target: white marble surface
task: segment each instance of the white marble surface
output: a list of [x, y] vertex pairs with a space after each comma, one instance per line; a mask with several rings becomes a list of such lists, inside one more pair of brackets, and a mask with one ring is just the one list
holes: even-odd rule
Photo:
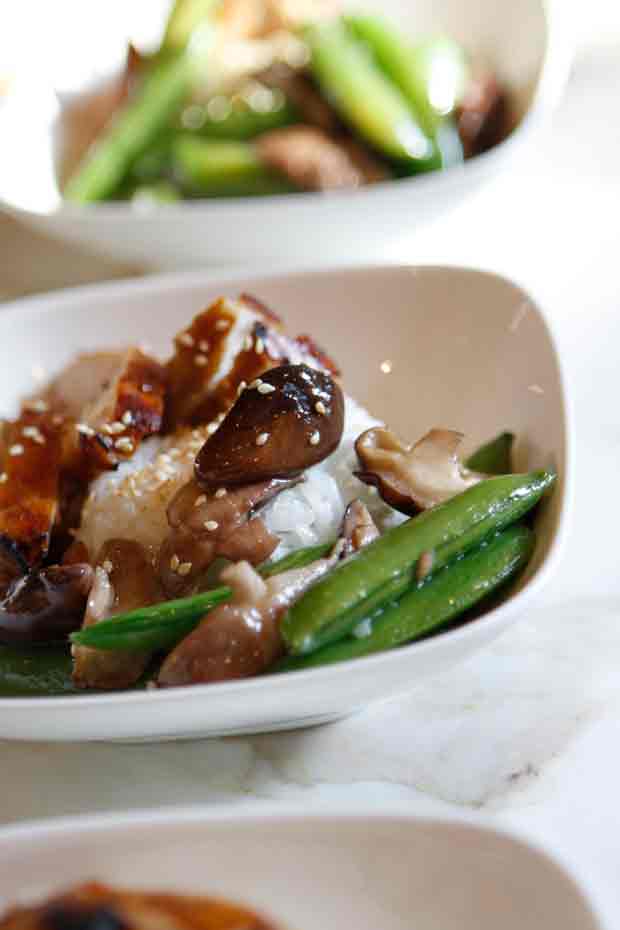
[[[620, 802], [620, 589], [617, 527], [620, 516], [617, 486], [620, 452], [619, 388], [620, 294], [618, 215], [620, 204], [620, 126], [617, 105], [620, 82], [620, 47], [580, 60], [556, 122], [524, 156], [521, 164], [450, 216], [384, 257], [388, 260], [459, 262], [503, 271], [531, 289], [555, 320], [573, 402], [577, 432], [576, 485], [572, 531], [563, 564], [535, 610], [484, 654], [404, 697], [332, 726], [290, 734], [149, 746], [2, 744], [0, 822], [63, 814], [182, 803], [240, 803], [252, 798], [284, 799], [309, 805], [363, 805], [373, 809], [396, 802], [422, 811], [478, 809], [494, 820], [537, 838], [561, 854], [587, 883], [610, 928], [620, 926]], [[113, 272], [111, 267], [79, 260], [0, 223], [0, 294], [12, 293]], [[37, 254], [36, 271], [28, 259]]]

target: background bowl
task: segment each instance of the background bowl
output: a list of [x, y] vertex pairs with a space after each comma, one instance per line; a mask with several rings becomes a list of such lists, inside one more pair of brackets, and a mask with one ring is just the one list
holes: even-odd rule
[[571, 470], [567, 419], [561, 372], [550, 332], [541, 311], [521, 289], [501, 277], [465, 269], [400, 267], [279, 274], [271, 277], [180, 275], [101, 285], [20, 301], [6, 307], [0, 315], [0, 396], [7, 413], [21, 395], [33, 390], [33, 381], [60, 368], [77, 350], [144, 341], [167, 355], [173, 334], [214, 297], [243, 291], [255, 294], [282, 315], [292, 333], [311, 332], [342, 366], [345, 390], [411, 440], [437, 424], [463, 430], [469, 448], [507, 428], [517, 435], [516, 468], [554, 467], [560, 476], [553, 494], [536, 513], [536, 550], [525, 574], [503, 603], [462, 627], [400, 649], [340, 665], [244, 681], [159, 691], [44, 698], [0, 698], [0, 737], [27, 739], [151, 739], [261, 731], [313, 724], [350, 713], [372, 702], [412, 689], [418, 681], [452, 665], [489, 642], [521, 615], [553, 568], [564, 536]]
[[[24, 49], [26, 80], [16, 81], [0, 111], [0, 201], [8, 211], [42, 231], [126, 261], [161, 267], [330, 258], [374, 259], [399, 238], [453, 206], [517, 157], [521, 142], [548, 117], [563, 89], [570, 61], [567, 12], [557, 0], [467, 0], [383, 0], [380, 11], [396, 18], [409, 33], [421, 36], [443, 31], [459, 39], [478, 61], [494, 67], [510, 89], [520, 123], [510, 137], [495, 149], [451, 170], [377, 185], [354, 192], [186, 202], [146, 209], [122, 203], [80, 207], [61, 203], [55, 177], [54, 139], [63, 106], [50, 87], [47, 73], [38, 78], [28, 48]], [[73, 21], [64, 24], [75, 39], [62, 54], [85, 56], [84, 39], [76, 35]], [[63, 32], [62, 3], [53, 29]], [[92, 43], [98, 34], [91, 21], [88, 31]], [[122, 50], [124, 36], [119, 32], [117, 50]], [[348, 5], [368, 7], [368, 1]]]
[[0, 901], [32, 900], [88, 878], [127, 886], [221, 895], [254, 907], [284, 927], [302, 930], [376, 930], [522, 930], [598, 930], [602, 927], [579, 887], [566, 871], [541, 850], [487, 826], [467, 820], [416, 818], [406, 815], [323, 815], [283, 812], [281, 805], [233, 812], [193, 809], [69, 820], [6, 829], [0, 837]]

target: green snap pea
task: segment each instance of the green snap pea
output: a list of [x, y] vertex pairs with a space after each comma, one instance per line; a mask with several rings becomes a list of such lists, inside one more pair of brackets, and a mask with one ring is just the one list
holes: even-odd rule
[[544, 471], [536, 471], [528, 474], [491, 478], [483, 481], [450, 500], [427, 511], [392, 529], [336, 568], [307, 592], [285, 615], [282, 625], [282, 633], [289, 652], [301, 654], [312, 652], [351, 633], [351, 612], [384, 585], [412, 567], [424, 552], [441, 552], [441, 557], [447, 561], [482, 541], [485, 537], [516, 521], [536, 504], [542, 495], [555, 482], [555, 475]]
[[65, 695], [77, 692], [71, 677], [72, 664], [69, 650], [65, 647], [21, 649], [7, 646], [0, 646], [0, 697], [16, 697]]
[[436, 147], [416, 119], [408, 103], [397, 86], [382, 74], [363, 45], [354, 38], [341, 21], [311, 25], [305, 33], [311, 52], [311, 70], [321, 89], [351, 128], [378, 151], [408, 167], [411, 172], [432, 170], [441, 166]]
[[388, 602], [367, 617], [368, 631], [327, 646], [309, 655], [286, 657], [273, 671], [288, 671], [310, 668], [347, 660], [394, 648], [437, 632], [480, 601], [496, 591], [514, 577], [527, 563], [533, 550], [534, 534], [524, 526], [516, 525], [505, 529], [441, 570], [426, 581], [413, 587], [397, 602]]
[[181, 136], [172, 143], [172, 159], [175, 175], [186, 189], [197, 196], [209, 197], [224, 196], [245, 196], [284, 193], [294, 190], [289, 182], [266, 167], [262, 162], [251, 144], [243, 142], [201, 139], [188, 136]]
[[161, 51], [174, 50], [183, 50], [199, 28], [206, 23], [210, 23], [219, 4], [219, 0], [175, 0], [167, 20], [161, 45]]
[[[194, 629], [207, 612], [231, 596], [230, 588], [222, 586], [210, 591], [134, 610], [105, 620], [72, 634], [70, 638], [73, 643], [94, 648], [118, 651], [142, 651], [149, 652], [169, 650]], [[320, 558], [325, 557], [332, 547], [333, 543], [299, 549], [281, 559], [266, 563], [259, 568], [260, 575], [267, 578], [290, 569], [303, 567]]]
[[210, 115], [209, 105], [201, 107], [193, 105], [180, 116], [185, 129], [191, 129], [208, 138], [232, 141], [247, 141], [263, 133], [286, 126], [298, 121], [297, 113], [287, 100], [279, 101], [275, 93], [266, 89], [267, 94], [271, 93], [276, 102], [270, 109], [258, 110], [243, 102], [228, 101], [222, 97], [222, 105], [229, 109], [219, 118]]
[[515, 437], [512, 432], [503, 432], [476, 450], [466, 461], [466, 466], [473, 471], [495, 475], [504, 475], [512, 472], [512, 449]]

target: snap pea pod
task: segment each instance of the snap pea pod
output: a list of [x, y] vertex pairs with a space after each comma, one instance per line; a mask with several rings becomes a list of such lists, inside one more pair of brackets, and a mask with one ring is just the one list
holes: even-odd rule
[[[150, 652], [170, 649], [196, 627], [207, 612], [231, 596], [230, 588], [223, 586], [206, 592], [138, 609], [104, 620], [71, 635], [72, 642], [81, 645], [117, 651], [141, 651]], [[267, 578], [284, 571], [305, 566], [327, 554], [334, 544], [330, 543], [298, 550], [281, 559], [266, 563], [259, 568], [261, 575]]]
[[432, 138], [445, 116], [451, 113], [463, 93], [469, 70], [465, 53], [457, 43], [446, 37], [440, 36], [416, 46], [411, 45], [397, 26], [378, 16], [368, 15], [347, 16], [346, 22], [353, 34], [367, 44], [377, 64], [386, 76], [399, 88], [426, 134]]
[[390, 530], [334, 570], [310, 589], [285, 615], [282, 625], [282, 633], [289, 652], [304, 655], [345, 636], [351, 631], [351, 612], [384, 585], [413, 566], [424, 552], [439, 552], [446, 561], [477, 544], [487, 536], [514, 522], [534, 506], [555, 480], [555, 475], [541, 470], [522, 475], [513, 475], [487, 479], [448, 501], [429, 510]]
[[509, 474], [512, 470], [511, 452], [515, 437], [512, 432], [503, 432], [477, 449], [466, 461], [467, 468], [486, 474], [501, 475]]
[[505, 529], [441, 570], [427, 581], [413, 587], [397, 602], [389, 602], [368, 616], [368, 634], [350, 637], [303, 656], [292, 656], [282, 660], [274, 671], [287, 671], [303, 669], [339, 662], [394, 648], [436, 632], [512, 579], [527, 563], [533, 550], [534, 534], [524, 526], [516, 525]]
[[433, 170], [441, 166], [436, 147], [415, 118], [407, 101], [396, 86], [382, 74], [363, 45], [354, 38], [340, 20], [312, 25], [304, 32], [311, 52], [311, 70], [322, 90], [338, 111], [345, 122], [376, 150], [406, 166], [412, 172]]
[[[191, 106], [180, 116], [184, 129], [191, 129], [208, 138], [232, 141], [246, 141], [268, 131], [290, 125], [299, 120], [296, 111], [287, 100], [277, 100], [271, 108], [258, 110], [244, 102], [234, 102], [222, 97], [222, 105], [229, 108], [219, 119], [210, 114], [209, 104], [203, 107]], [[276, 94], [266, 89], [266, 93]]]
[[185, 49], [190, 40], [201, 26], [210, 21], [219, 4], [219, 0], [175, 0], [167, 21], [161, 45], [161, 51]]
[[249, 143], [230, 141], [200, 139], [188, 136], [181, 136], [172, 143], [171, 149], [173, 168], [176, 177], [189, 192], [202, 197], [227, 196], [244, 196], [286, 193], [294, 189], [286, 179], [277, 175], [265, 166]]
[[72, 661], [67, 647], [22, 649], [6, 646], [0, 646], [0, 697], [16, 697], [65, 695], [77, 692], [71, 677]]
[[87, 154], [77, 171], [69, 180], [65, 188], [64, 195], [68, 200], [82, 204], [104, 200], [115, 193], [123, 181], [135, 160], [141, 156], [166, 127], [175, 112], [181, 104], [191, 85], [193, 66], [193, 57], [182, 53], [156, 60], [149, 68], [134, 96], [120, 111]]

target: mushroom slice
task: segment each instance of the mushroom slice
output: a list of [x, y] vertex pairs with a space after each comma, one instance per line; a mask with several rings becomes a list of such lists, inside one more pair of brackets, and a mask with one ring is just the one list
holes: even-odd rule
[[[134, 541], [123, 539], [111, 539], [103, 545], [97, 557], [93, 583], [83, 621], [85, 627], [123, 612], [152, 604], [158, 600], [160, 595], [154, 570], [141, 545]], [[73, 680], [76, 686], [86, 688], [115, 689], [129, 687], [137, 681], [150, 661], [150, 653], [135, 653], [100, 650], [83, 646], [74, 646], [72, 650], [73, 658]]]
[[507, 95], [492, 72], [487, 72], [476, 77], [470, 82], [456, 115], [458, 131], [465, 157], [469, 158], [484, 152], [501, 142], [509, 132], [510, 126]]
[[299, 125], [270, 131], [261, 135], [257, 140], [255, 145], [259, 155], [266, 164], [281, 173], [301, 189], [316, 191], [339, 189], [356, 189], [365, 183], [365, 178], [347, 151], [345, 147], [321, 130], [308, 125]]
[[378, 538], [380, 534], [369, 511], [364, 503], [360, 499], [355, 499], [347, 507], [345, 513], [341, 532], [341, 536], [344, 540], [345, 549], [344, 554], [348, 555], [359, 550]]
[[450, 430], [436, 428], [431, 430], [413, 446], [405, 446], [390, 430], [383, 428], [371, 428], [359, 436], [355, 444], [355, 449], [362, 469], [355, 474], [367, 485], [375, 486], [386, 503], [405, 514], [414, 515], [423, 510], [428, 509], [460, 493], [487, 476], [468, 471], [459, 460], [456, 453], [464, 434]]
[[22, 645], [34, 643], [46, 643], [63, 640], [69, 633], [79, 628], [93, 578], [92, 568], [87, 564], [75, 564], [64, 566], [52, 566], [39, 572], [34, 571], [16, 580], [10, 587], [0, 606], [0, 643]]
[[183, 487], [172, 500], [167, 513], [171, 531], [161, 547], [157, 559], [157, 573], [168, 597], [178, 597], [196, 588], [210, 565], [218, 557], [236, 561], [244, 559], [253, 564], [260, 564], [274, 552], [279, 542], [279, 538], [269, 532], [260, 518], [256, 516], [257, 511], [280, 492], [296, 483], [296, 480], [274, 480], [228, 489], [222, 487], [205, 491], [194, 479]]
[[206, 487], [250, 484], [275, 478], [288, 478], [296, 476], [325, 458], [339, 446], [344, 424], [344, 399], [340, 387], [329, 375], [303, 365], [282, 365], [267, 372], [244, 390], [215, 433], [207, 440], [196, 459], [196, 478]]
[[291, 570], [265, 580], [245, 561], [230, 566], [222, 572], [222, 581], [230, 586], [233, 592], [231, 601], [217, 607], [168, 655], [158, 675], [158, 686], [163, 687], [217, 682], [254, 676], [268, 669], [283, 652], [283, 644], [280, 632], [280, 621], [291, 604], [338, 562], [344, 550], [341, 540], [327, 558], [318, 560], [303, 568]]

